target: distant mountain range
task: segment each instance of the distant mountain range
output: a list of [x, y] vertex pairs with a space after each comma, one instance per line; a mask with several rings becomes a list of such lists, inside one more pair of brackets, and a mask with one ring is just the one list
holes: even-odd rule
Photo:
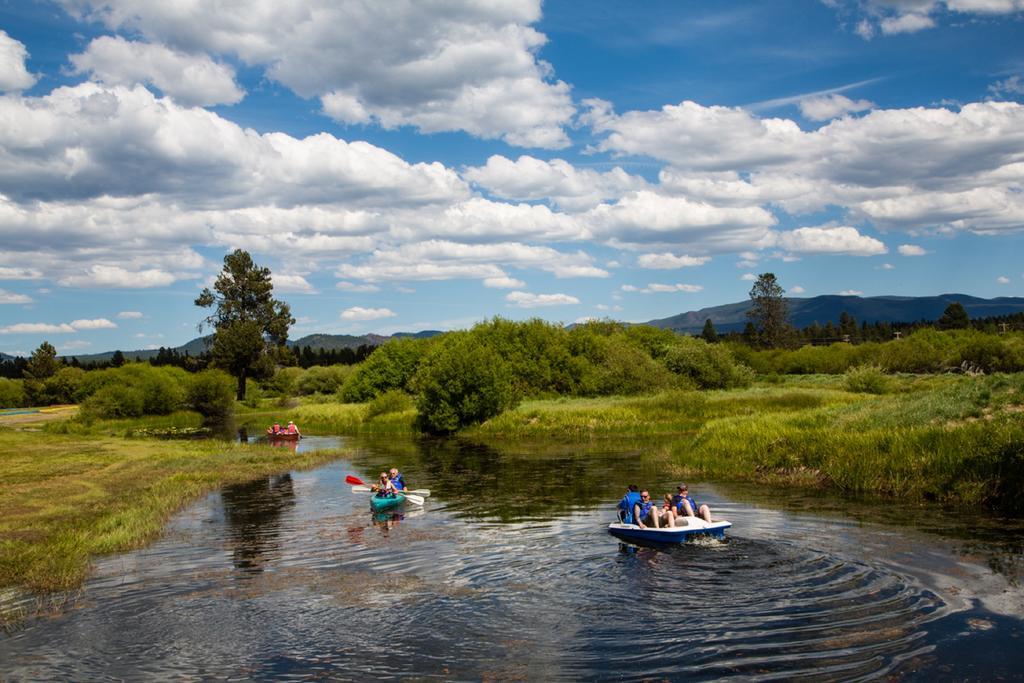
[[[315, 351], [321, 349], [331, 351], [346, 348], [354, 349], [366, 345], [377, 346], [393, 338], [420, 338], [438, 335], [439, 331], [428, 330], [414, 333], [399, 332], [389, 336], [370, 334], [357, 336], [347, 335], [312, 334], [287, 342], [290, 347], [300, 349], [308, 346]], [[172, 349], [178, 353], [199, 356], [207, 350], [209, 337], [199, 337]], [[141, 350], [121, 350], [127, 360], [148, 360], [158, 355], [158, 349], [143, 349]], [[109, 361], [113, 355], [114, 351], [92, 354], [67, 354], [68, 359], [73, 356], [83, 363]], [[1, 360], [12, 360], [13, 356], [4, 356]]]
[[[955, 293], [928, 297], [877, 296], [871, 297], [828, 295], [805, 298], [787, 298], [789, 309], [789, 322], [800, 329], [816, 323], [837, 322], [844, 311], [855, 318], [858, 323], [934, 321], [939, 318], [950, 303], [960, 302], [972, 319], [1024, 312], [1024, 298], [1004, 297], [986, 299]], [[747, 323], [746, 313], [752, 306], [748, 300], [741, 302], [687, 312], [667, 318], [650, 321], [646, 324], [683, 333], [697, 334], [701, 332], [706, 320], [710, 319], [718, 332], [741, 331]]]
[[[1006, 297], [984, 299], [962, 294], [943, 294], [930, 297], [881, 296], [877, 297], [826, 295], [807, 298], [788, 298], [790, 322], [797, 327], [805, 327], [815, 323], [838, 322], [841, 312], [846, 311], [860, 323], [935, 321], [952, 301], [961, 303], [972, 319], [1024, 312], [1024, 297]], [[707, 319], [711, 319], [718, 332], [741, 331], [747, 322], [746, 312], [750, 309], [750, 301], [745, 301], [700, 309], [645, 323], [652, 326], [692, 334], [700, 333]], [[311, 334], [289, 342], [290, 347], [331, 350], [381, 344], [392, 338], [410, 337], [421, 338], [435, 336], [441, 332], [430, 330], [413, 333], [399, 333], [389, 336], [370, 334], [357, 336], [347, 335]], [[200, 337], [173, 349], [181, 354], [199, 355], [206, 350], [207, 338]], [[157, 350], [121, 350], [125, 358], [147, 360], [157, 355]], [[109, 352], [76, 356], [80, 362], [105, 362], [113, 356], [113, 350]], [[13, 356], [0, 353], [0, 360], [13, 360]]]

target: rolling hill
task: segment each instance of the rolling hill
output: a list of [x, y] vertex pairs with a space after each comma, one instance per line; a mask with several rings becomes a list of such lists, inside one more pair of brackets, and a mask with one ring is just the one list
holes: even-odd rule
[[[846, 311], [860, 323], [933, 321], [940, 317], [950, 302], [961, 302], [971, 319], [1024, 312], [1024, 297], [1001, 297], [993, 299], [984, 299], [967, 295], [952, 293], [929, 297], [878, 296], [872, 297], [825, 295], [808, 298], [788, 298], [790, 323], [800, 328], [816, 323], [837, 322], [842, 312]], [[711, 319], [718, 332], [741, 331], [747, 322], [746, 312], [750, 309], [750, 300], [701, 309], [647, 322], [651, 326], [692, 334], [700, 333], [707, 319]]]

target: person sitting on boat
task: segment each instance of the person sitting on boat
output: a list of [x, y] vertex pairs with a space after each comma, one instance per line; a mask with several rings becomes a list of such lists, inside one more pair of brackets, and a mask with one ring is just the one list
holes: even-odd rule
[[674, 513], [673, 522], [678, 518], [699, 516], [710, 524], [712, 520], [709, 506], [705, 504], [698, 505], [688, 493], [688, 486], [684, 483], [677, 486], [677, 493], [672, 500], [674, 508]]
[[396, 494], [396, 489], [387, 472], [381, 472], [380, 476], [377, 483], [371, 487], [378, 497], [394, 497]]
[[408, 491], [407, 486], [402, 475], [397, 468], [391, 468], [389, 472], [389, 478], [394, 487], [398, 491]]
[[617, 505], [618, 511], [618, 516], [621, 523], [632, 524], [636, 523], [635, 506], [641, 502], [638, 486], [634, 484], [630, 484], [627, 488], [627, 492]]
[[634, 507], [635, 523], [642, 528], [646, 528], [645, 522], [649, 523], [655, 528], [659, 528], [662, 521], [666, 521], [666, 525], [670, 525], [672, 522], [671, 512], [664, 511], [661, 506], [652, 501], [648, 489], [641, 490], [641, 502]]
[[287, 433], [292, 434], [301, 435], [298, 428], [293, 421], [289, 421], [287, 427]]
[[281, 427], [279, 423], [275, 422], [270, 430], [268, 430], [271, 434], [276, 435], [281, 433]]

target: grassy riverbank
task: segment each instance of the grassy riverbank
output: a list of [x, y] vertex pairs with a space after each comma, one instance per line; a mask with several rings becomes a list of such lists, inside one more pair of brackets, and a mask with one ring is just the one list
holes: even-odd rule
[[906, 376], [890, 379], [889, 393], [878, 395], [844, 391], [842, 376], [805, 377], [728, 391], [667, 393], [645, 398], [529, 402], [465, 433], [478, 439], [537, 438], [579, 439], [629, 435], [666, 435], [666, 461], [678, 477], [700, 477], [771, 482], [776, 484], [819, 487], [912, 500], [933, 501], [955, 507], [985, 506], [1020, 514], [1024, 509], [1020, 494], [1024, 486], [1024, 374], [975, 377], [955, 376]]
[[[94, 424], [89, 434], [57, 434], [0, 427], [0, 589], [21, 586], [42, 592], [67, 590], [81, 584], [92, 556], [140, 547], [158, 535], [168, 517], [189, 501], [224, 484], [243, 481], [288, 470], [308, 468], [337, 457], [338, 453], [293, 454], [290, 450], [213, 441], [181, 441], [103, 436]], [[73, 421], [64, 430], [76, 431]]]

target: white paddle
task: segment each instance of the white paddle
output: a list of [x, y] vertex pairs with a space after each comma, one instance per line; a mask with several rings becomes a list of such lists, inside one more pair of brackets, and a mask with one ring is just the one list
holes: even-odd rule
[[[431, 493], [429, 489], [415, 489], [405, 492], [399, 492], [402, 493], [412, 493], [412, 494], [424, 497], [429, 497]], [[371, 492], [373, 491], [371, 487], [366, 485], [357, 485], [352, 487], [352, 491], [357, 493], [360, 492]]]

